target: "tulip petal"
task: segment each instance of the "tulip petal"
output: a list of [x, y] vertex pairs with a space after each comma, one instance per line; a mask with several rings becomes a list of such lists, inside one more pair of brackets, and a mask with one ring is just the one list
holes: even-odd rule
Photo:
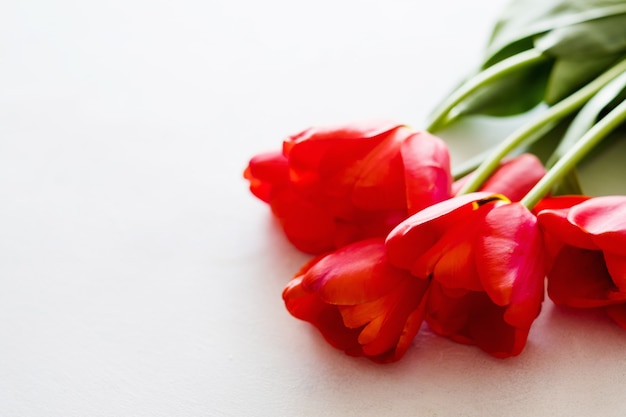
[[[407, 137], [408, 129], [396, 129], [366, 155], [364, 159], [359, 163], [359, 171], [352, 174], [354, 178], [342, 173], [344, 179], [349, 179], [352, 186], [350, 200], [354, 205], [365, 210], [382, 210], [402, 208], [406, 206], [406, 196], [403, 164], [400, 149], [403, 142]], [[329, 181], [330, 186], [338, 181]]]
[[[504, 316], [506, 310], [504, 307], [494, 304], [485, 293], [473, 293], [471, 317], [468, 324], [468, 330], [474, 343], [484, 351], [496, 357], [503, 358], [518, 355], [521, 351], [519, 348], [520, 344], [516, 342], [516, 328], [505, 321]], [[521, 343], [522, 348], [525, 343]]]
[[540, 179], [545, 175], [546, 171], [540, 161], [535, 155], [529, 154], [523, 154], [519, 156], [503, 163], [487, 180], [480, 188], [481, 191], [503, 194], [512, 201], [520, 201]]
[[479, 291], [482, 290], [482, 285], [476, 269], [474, 258], [474, 241], [473, 236], [481, 223], [476, 216], [482, 214], [475, 211], [467, 219], [466, 226], [462, 228], [456, 227], [451, 228], [445, 233], [411, 265], [411, 273], [417, 277], [428, 277], [432, 276], [441, 284], [447, 288]]
[[435, 333], [445, 336], [458, 343], [473, 344], [495, 357], [503, 358], [519, 354], [525, 345], [528, 329], [518, 329], [504, 320], [505, 307], [495, 305], [485, 292], [467, 292], [464, 296], [456, 298], [449, 297], [438, 283], [432, 282], [427, 307], [426, 321]]
[[499, 206], [487, 212], [484, 220], [483, 233], [479, 238], [475, 254], [477, 267], [484, 289], [492, 300], [498, 305], [503, 306], [509, 304], [515, 286], [525, 286], [536, 287], [537, 274], [543, 274], [542, 246], [540, 232], [535, 217], [522, 205], [517, 202]]
[[437, 261], [433, 271], [433, 276], [444, 286], [452, 290], [459, 289], [467, 291], [480, 291], [482, 288], [481, 280], [477, 272], [473, 254], [473, 241], [467, 239], [458, 241], [457, 244], [444, 251], [443, 254]]
[[476, 201], [489, 196], [489, 193], [473, 193], [443, 201], [418, 212], [401, 223], [392, 230], [387, 237], [386, 244], [389, 262], [395, 266], [405, 269], [411, 269], [415, 261], [439, 239], [446, 229], [453, 225], [463, 222], [465, 217], [473, 212]]
[[423, 315], [424, 296], [428, 289], [429, 281], [415, 279], [406, 271], [397, 269], [387, 264], [388, 269], [381, 268], [381, 263], [385, 263], [383, 239], [356, 243], [333, 253], [317, 257], [306, 264], [283, 291], [283, 298], [290, 313], [296, 317], [310, 322], [320, 330], [328, 342], [352, 355], [364, 355], [377, 362], [388, 362], [400, 359], [419, 330]]
[[285, 189], [273, 198], [270, 203], [274, 213], [281, 223], [286, 236], [290, 242], [299, 249], [308, 253], [320, 253], [333, 249], [335, 246], [334, 238], [336, 229], [335, 221], [329, 214], [320, 207], [307, 200], [302, 198], [290, 189]]
[[413, 340], [419, 331], [423, 322], [427, 295], [423, 296], [418, 309], [414, 310], [408, 317], [397, 343], [396, 348], [391, 360], [396, 360], [401, 358], [405, 354]]
[[288, 166], [288, 162], [281, 152], [269, 152], [253, 156], [244, 172], [244, 177], [250, 181], [250, 190], [255, 196], [265, 202], [269, 203], [272, 197], [272, 192], [275, 188], [285, 186], [289, 180]]
[[561, 242], [568, 245], [591, 250], [597, 250], [598, 246], [592, 241], [592, 236], [569, 221], [568, 218], [569, 209], [545, 209], [538, 212], [537, 218], [541, 227], [547, 235], [557, 239]]
[[[362, 315], [361, 309], [370, 310], [367, 315], [376, 317], [368, 325], [364, 327], [359, 337], [359, 341], [363, 346], [363, 352], [369, 356], [376, 356], [395, 349], [407, 326], [417, 333], [419, 326], [414, 323], [408, 323], [407, 319], [410, 315], [413, 320], [419, 319], [421, 324], [421, 314], [414, 314], [421, 306], [428, 287], [428, 282], [424, 280], [418, 280], [408, 277], [390, 293], [376, 302], [347, 309], [345, 308], [340, 309], [345, 323], [349, 315]], [[354, 320], [353, 316], [348, 320]], [[374, 315], [372, 310], [377, 311]]]
[[[538, 158], [531, 154], [523, 154], [501, 164], [498, 168], [481, 186], [479, 191], [503, 194], [512, 201], [520, 201], [545, 174], [546, 171]], [[467, 181], [474, 177], [474, 172], [469, 174], [454, 182], [452, 189], [455, 196], [462, 188]]]
[[607, 196], [593, 198], [573, 207], [570, 211], [568, 218], [571, 222], [592, 235], [594, 243], [603, 250], [626, 256], [626, 196]]
[[364, 155], [381, 140], [386, 133], [401, 126], [400, 124], [393, 122], [373, 122], [369, 124], [358, 124], [310, 128], [289, 137], [283, 143], [283, 152], [289, 159], [292, 167], [298, 172], [317, 171], [324, 160], [325, 164], [335, 161], [337, 167], [347, 162], [351, 162], [359, 159], [359, 155]]
[[588, 308], [604, 306], [615, 303], [614, 296], [618, 291], [607, 269], [602, 252], [598, 250], [590, 250], [578, 248], [571, 246], [565, 246], [556, 257], [553, 267], [548, 273], [548, 295], [555, 303], [580, 308]]
[[406, 188], [406, 197], [409, 214], [413, 214], [431, 205], [447, 199], [451, 196], [451, 189], [452, 177], [450, 171], [450, 160], [448, 150], [444, 142], [438, 138], [426, 132], [421, 132], [412, 135], [403, 142], [401, 148], [401, 153], [404, 169]]
[[[537, 215], [541, 230], [545, 230], [543, 237], [546, 256], [546, 268], [549, 270], [552, 266], [550, 264], [564, 245], [564, 242], [551, 231], [559, 227], [570, 227], [566, 224], [560, 225], [561, 220], [567, 223], [566, 219], [569, 209], [574, 205], [578, 204], [590, 198], [588, 196], [564, 196], [544, 198], [534, 207], [533, 212]], [[547, 218], [554, 215], [554, 218]], [[546, 213], [542, 213], [545, 209]], [[553, 223], [557, 223], [556, 227]], [[589, 245], [588, 241], [586, 244]]]
[[322, 302], [315, 294], [305, 290], [302, 286], [302, 277], [293, 280], [288, 284], [283, 292], [283, 297], [287, 309], [294, 317], [311, 323], [320, 331], [329, 344], [352, 355], [357, 355], [362, 351], [357, 341], [359, 329], [346, 329], [343, 324], [343, 320], [337, 309]]
[[618, 287], [619, 291], [626, 293], [626, 256], [621, 255], [617, 255], [613, 253], [603, 252], [606, 265], [608, 271], [615, 285]]
[[292, 145], [299, 144], [303, 142], [310, 142], [313, 140], [324, 142], [330, 140], [351, 140], [363, 138], [372, 138], [383, 134], [403, 125], [394, 121], [388, 120], [368, 120], [357, 123], [336, 125], [318, 126], [309, 128], [288, 137], [287, 142]]
[[568, 209], [587, 200], [592, 197], [581, 195], [563, 195], [565, 196], [550, 197], [542, 198], [533, 209], [533, 213], [538, 213], [545, 210], [561, 211], [563, 216], [567, 216]]
[[450, 297], [438, 282], [432, 282], [428, 295], [425, 318], [430, 328], [436, 333], [443, 336], [448, 337], [458, 343], [471, 344], [472, 342], [471, 337], [466, 328], [469, 308], [467, 293], [461, 297]]
[[340, 305], [355, 305], [370, 302], [384, 296], [395, 289], [403, 280], [410, 276], [408, 272], [394, 267], [387, 262], [384, 243], [383, 239], [370, 239], [372, 240], [361, 241], [344, 247], [323, 257], [304, 273], [304, 279], [302, 285], [309, 291], [316, 291], [325, 303]]

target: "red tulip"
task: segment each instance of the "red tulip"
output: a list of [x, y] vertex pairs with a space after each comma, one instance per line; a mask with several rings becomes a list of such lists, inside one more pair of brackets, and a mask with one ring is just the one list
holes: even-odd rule
[[288, 238], [297, 248], [310, 253], [322, 253], [362, 239], [385, 236], [395, 226], [409, 215], [435, 203], [450, 197], [451, 180], [448, 149], [441, 140], [425, 132], [415, 132], [405, 126], [393, 123], [379, 123], [372, 125], [352, 125], [330, 128], [311, 128], [285, 139], [282, 151], [259, 155], [252, 158], [243, 176], [249, 180], [252, 193], [270, 205]]
[[[503, 162], [498, 168], [480, 187], [479, 191], [502, 194], [512, 201], [520, 201], [546, 173], [545, 168], [537, 157], [531, 154], [524, 154]], [[455, 196], [462, 187], [473, 175], [473, 172], [454, 182], [451, 193]]]
[[398, 268], [407, 270], [420, 281], [431, 281], [426, 300], [425, 320], [435, 332], [458, 342], [474, 344], [497, 358], [518, 355], [524, 348], [530, 327], [539, 312], [543, 298], [544, 265], [542, 239], [536, 219], [522, 204], [510, 202], [502, 196], [485, 193], [474, 193], [453, 198], [425, 209], [405, 220], [390, 233], [386, 241], [389, 262]]
[[283, 296], [287, 309], [293, 316], [311, 323], [318, 328], [329, 343], [353, 356], [365, 356], [376, 362], [391, 362], [400, 359], [408, 349], [422, 322], [424, 302], [423, 297], [428, 284], [427, 280], [416, 279], [407, 271], [396, 268], [387, 262], [384, 241], [380, 238], [353, 243], [329, 254], [321, 256], [308, 263], [285, 288]]
[[573, 197], [556, 197], [543, 200], [539, 207], [538, 219], [546, 238], [550, 243], [551, 264], [548, 273], [548, 295], [557, 304], [581, 308], [603, 307], [614, 321], [626, 329], [626, 196], [610, 196], [591, 198], [580, 196]]

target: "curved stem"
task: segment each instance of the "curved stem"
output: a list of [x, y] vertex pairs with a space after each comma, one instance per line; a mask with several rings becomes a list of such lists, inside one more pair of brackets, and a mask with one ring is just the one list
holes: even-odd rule
[[601, 111], [619, 95], [626, 86], [626, 71], [625, 71], [609, 83], [588, 101], [572, 121], [559, 144], [545, 164], [547, 168], [552, 167], [567, 151], [584, 133], [590, 129], [597, 120]]
[[458, 88], [452, 92], [448, 98], [444, 100], [431, 116], [426, 128], [427, 131], [433, 132], [441, 128], [446, 120], [451, 110], [467, 97], [488, 83], [520, 68], [548, 58], [540, 52], [534, 49], [523, 52], [501, 61], [483, 70], [465, 82]]
[[571, 95], [561, 101], [550, 108], [537, 119], [523, 126], [514, 132], [500, 143], [496, 148], [492, 156], [486, 159], [477, 169], [474, 175], [457, 194], [465, 194], [478, 190], [481, 185], [495, 170], [499, 165], [501, 160], [528, 138], [548, 124], [559, 120], [583, 106], [587, 101], [603, 87], [614, 79], [622, 74], [626, 69], [626, 59], [624, 59], [591, 82]]
[[605, 137], [622, 123], [626, 120], [626, 101], [622, 101], [619, 105], [597, 123], [582, 137], [569, 150], [546, 174], [531, 190], [520, 202], [530, 209], [531, 209], [549, 192], [552, 187], [570, 171], [575, 167], [578, 162]]

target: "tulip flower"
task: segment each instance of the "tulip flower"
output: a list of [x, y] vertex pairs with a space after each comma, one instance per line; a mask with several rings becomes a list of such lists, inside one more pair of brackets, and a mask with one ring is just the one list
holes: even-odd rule
[[[481, 191], [505, 195], [510, 201], [520, 201], [534, 186], [545, 175], [546, 170], [538, 158], [534, 154], [525, 153], [514, 158], [504, 161], [479, 188], [478, 191]], [[475, 174], [471, 173], [452, 183], [452, 194], [456, 196], [459, 191]]]
[[502, 196], [485, 193], [474, 193], [456, 197], [429, 207], [410, 217], [395, 228], [386, 239], [387, 256], [392, 266], [409, 271], [419, 281], [431, 283], [426, 297], [425, 320], [434, 331], [455, 341], [475, 345], [495, 357], [507, 357], [519, 354], [524, 348], [531, 325], [539, 312], [543, 298], [544, 276], [543, 243], [536, 219], [527, 208], [518, 203], [512, 203]]
[[250, 181], [250, 188], [253, 194], [270, 205], [289, 240], [302, 251], [317, 254], [338, 248], [352, 242], [375, 237], [383, 237], [402, 220], [425, 207], [450, 197], [452, 179], [450, 172], [449, 154], [446, 145], [438, 138], [426, 132], [416, 132], [405, 126], [393, 123], [376, 123], [324, 128], [310, 128], [284, 140], [282, 152], [273, 152], [259, 155], [251, 159], [243, 176]]
[[306, 264], [284, 290], [283, 297], [287, 309], [293, 316], [309, 322], [319, 329], [330, 344], [352, 356], [363, 356], [380, 363], [397, 361], [404, 355], [421, 326], [424, 306], [423, 297], [428, 285], [428, 281], [416, 279], [408, 271], [394, 267], [387, 261], [384, 239], [380, 238], [353, 243], [329, 254], [323, 255]]
[[557, 304], [580, 308], [603, 307], [610, 317], [621, 326], [626, 328], [626, 196], [608, 196], [591, 198], [579, 196], [575, 197], [556, 197], [542, 201], [537, 208], [539, 223], [550, 244], [551, 264], [548, 271], [548, 296]]

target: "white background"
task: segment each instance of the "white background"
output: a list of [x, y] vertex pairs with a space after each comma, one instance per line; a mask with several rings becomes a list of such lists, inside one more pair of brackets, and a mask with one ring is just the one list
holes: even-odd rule
[[[0, 5], [0, 405], [1, 417], [340, 416], [619, 416], [626, 411], [626, 333], [601, 314], [558, 309], [547, 301], [521, 357], [497, 361], [477, 349], [436, 337], [424, 328], [402, 362], [383, 366], [347, 356], [327, 345], [311, 326], [288, 315], [280, 298], [282, 288], [307, 257], [287, 244], [266, 206], [251, 196], [241, 173], [254, 153], [277, 148], [284, 136], [312, 125], [387, 117], [419, 127], [440, 99], [476, 65], [504, 0], [387, 0], [246, 1], [228, 0], [144, 1], [140, 0], [68, 1], [4, 0]], [[454, 164], [501, 137], [520, 120], [467, 122], [440, 134], [450, 143]], [[582, 178], [596, 193], [626, 192], [591, 168]], [[624, 149], [605, 155], [618, 161]]]

